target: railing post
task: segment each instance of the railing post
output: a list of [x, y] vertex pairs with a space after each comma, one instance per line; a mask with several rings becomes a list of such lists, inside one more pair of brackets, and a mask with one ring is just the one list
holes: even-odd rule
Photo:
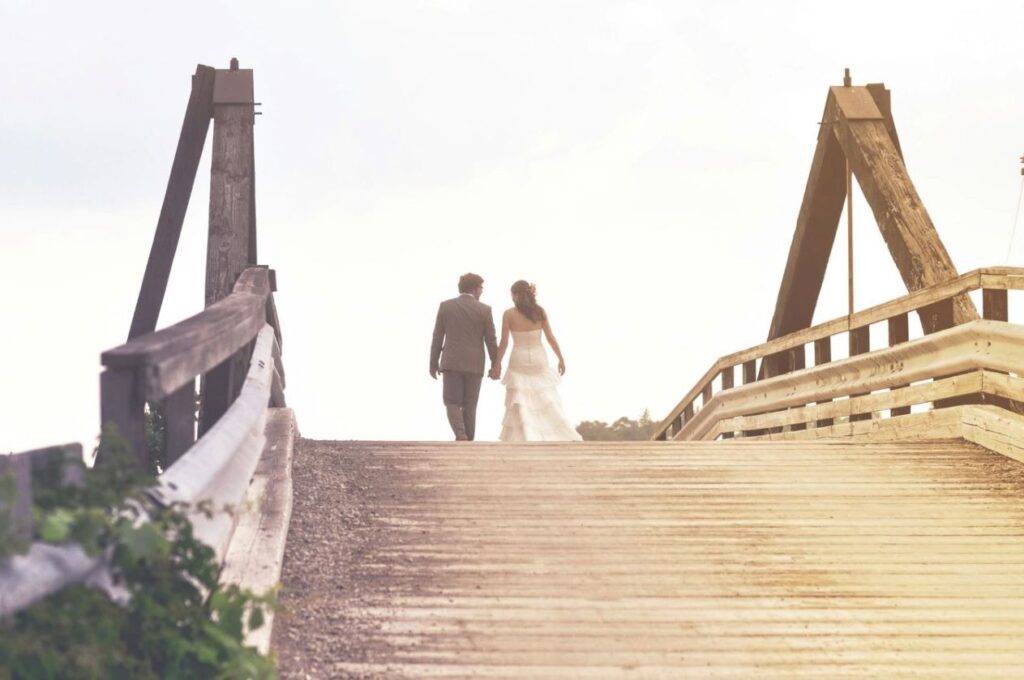
[[116, 426], [120, 435], [125, 438], [133, 454], [144, 469], [148, 469], [149, 463], [145, 440], [144, 401], [140, 382], [136, 370], [131, 368], [117, 368], [109, 367], [101, 375], [101, 427], [111, 424]]
[[[735, 372], [735, 366], [729, 366], [721, 370], [720, 374], [721, 376], [722, 390], [725, 391], [734, 388]], [[734, 432], [725, 432], [721, 434], [723, 439], [730, 439], [734, 437]]]
[[[829, 337], [821, 338], [814, 341], [814, 358], [815, 366], [826, 364], [832, 361], [831, 352], [832, 339], [830, 335]], [[816, 427], [829, 427], [833, 425], [834, 419], [825, 419], [817, 420]], [[831, 402], [833, 400], [829, 399], [824, 401], [819, 401], [815, 404], [822, 404]]]
[[[254, 173], [253, 129], [254, 113], [253, 78], [251, 69], [239, 69], [234, 59], [230, 70], [217, 69], [215, 76], [213, 107], [214, 129], [213, 140], [205, 299], [208, 306], [229, 295], [237, 278], [247, 265], [254, 264], [255, 248], [254, 236], [255, 220], [253, 183]], [[240, 352], [209, 372], [201, 381], [202, 400], [200, 434], [206, 432], [220, 417], [235, 398], [247, 370], [248, 354]]]
[[743, 384], [749, 384], [756, 381], [757, 374], [756, 369], [756, 358], [743, 363]]
[[[904, 313], [888, 319], [888, 345], [892, 347], [909, 340], [909, 330], [908, 315]], [[912, 412], [909, 406], [890, 408], [890, 416], [908, 415]], [[899, 389], [907, 385], [901, 385], [891, 389]]]
[[954, 323], [954, 301], [951, 297], [925, 306], [920, 309], [919, 312], [925, 334], [928, 334], [953, 327]]
[[168, 467], [193, 445], [195, 438], [196, 421], [195, 417], [196, 399], [194, 379], [166, 397], [162, 405], [166, 430], [164, 467]]
[[[857, 355], [866, 353], [870, 351], [870, 326], [863, 326], [858, 328], [854, 328], [849, 331], [849, 356], [852, 357]], [[859, 414], [850, 414], [850, 421], [853, 422], [867, 420], [871, 419], [871, 413]], [[851, 394], [851, 399], [869, 393], [860, 393], [856, 394]]]
[[989, 320], [1001, 321], [1005, 322], [1008, 321], [1008, 297], [1007, 290], [1003, 289], [983, 289], [983, 318]]

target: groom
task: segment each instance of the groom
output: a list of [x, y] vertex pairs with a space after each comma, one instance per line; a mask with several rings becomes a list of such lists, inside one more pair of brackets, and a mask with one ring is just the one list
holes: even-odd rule
[[476, 409], [485, 366], [484, 344], [491, 359], [491, 378], [496, 379], [500, 372], [500, 366], [496, 371], [494, 362], [497, 354], [496, 334], [490, 307], [478, 301], [483, 291], [483, 279], [479, 275], [468, 273], [460, 277], [458, 285], [460, 296], [440, 303], [433, 335], [430, 358], [430, 376], [435, 379], [440, 371], [443, 377], [443, 397], [449, 421], [457, 441], [473, 441], [475, 433]]

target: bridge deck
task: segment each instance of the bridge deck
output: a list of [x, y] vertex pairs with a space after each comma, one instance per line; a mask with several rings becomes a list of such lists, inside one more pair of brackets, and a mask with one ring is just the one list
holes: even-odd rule
[[302, 441], [294, 461], [295, 505], [284, 565], [282, 604], [273, 637], [284, 677], [786, 677], [1024, 677], [1024, 465], [961, 442], [885, 445], [802, 443], [666, 443], [527, 445]]

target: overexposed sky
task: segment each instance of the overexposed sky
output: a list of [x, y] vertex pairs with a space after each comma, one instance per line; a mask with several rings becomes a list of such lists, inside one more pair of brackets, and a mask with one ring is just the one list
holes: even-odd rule
[[[0, 285], [4, 327], [0, 340], [0, 452], [75, 440], [92, 447], [98, 427], [99, 353], [124, 341], [132, 315], [196, 63], [225, 68], [233, 55], [255, 72], [256, 99], [264, 104], [255, 130], [260, 261], [277, 269], [289, 397], [304, 436], [343, 439], [448, 439], [439, 386], [427, 376], [430, 335], [438, 301], [455, 294], [458, 275], [473, 270], [486, 278], [484, 299], [499, 318], [514, 279], [534, 281], [569, 364], [561, 396], [574, 420], [665, 414], [718, 356], [764, 341], [809, 168], [827, 88], [850, 66], [856, 84], [886, 82], [910, 174], [959, 270], [1005, 263], [1020, 187], [1018, 156], [1024, 151], [1024, 5], [1018, 2], [938, 3], [508, 1], [220, 2], [133, 3], [0, 0]], [[166, 326], [202, 309], [209, 157], [200, 167], [160, 323]], [[855, 205], [858, 308], [894, 297], [904, 289], [859, 191]], [[816, 318], [823, 321], [845, 312], [845, 239], [839, 237]], [[480, 404], [478, 437], [496, 439], [503, 407], [503, 387], [487, 381]], [[1024, 259], [1023, 233], [1011, 248], [1011, 265]]]

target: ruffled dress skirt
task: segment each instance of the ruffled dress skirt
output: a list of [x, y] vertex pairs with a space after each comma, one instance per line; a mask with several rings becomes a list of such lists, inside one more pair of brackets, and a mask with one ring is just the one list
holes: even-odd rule
[[502, 381], [506, 388], [505, 414], [499, 439], [503, 441], [578, 441], [582, 439], [564, 413], [557, 389], [561, 379], [557, 372], [549, 366], [547, 354], [541, 343], [541, 330], [513, 333], [513, 347], [507, 371]]

